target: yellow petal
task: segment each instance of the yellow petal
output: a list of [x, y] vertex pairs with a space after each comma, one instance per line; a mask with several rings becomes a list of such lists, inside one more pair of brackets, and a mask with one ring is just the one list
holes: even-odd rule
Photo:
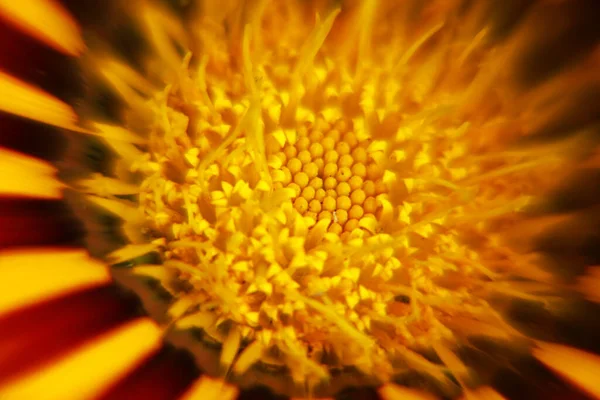
[[379, 393], [383, 400], [433, 400], [436, 398], [434, 396], [428, 393], [413, 389], [393, 384], [386, 384], [379, 389]]
[[234, 327], [229, 333], [223, 345], [223, 348], [221, 353], [220, 364], [228, 368], [232, 363], [239, 349], [241, 341], [241, 336], [239, 330]]
[[74, 111], [70, 106], [40, 89], [0, 71], [0, 106], [0, 110], [9, 113], [36, 121], [67, 129], [82, 130], [76, 126], [77, 121], [77, 117]]
[[90, 68], [97, 68], [100, 74], [130, 106], [144, 107], [145, 98], [149, 97], [152, 90], [152, 85], [134, 70], [126, 65], [107, 57], [94, 57], [89, 60], [90, 64]]
[[180, 23], [178, 23], [177, 19], [166, 10], [145, 4], [142, 8], [140, 15], [143, 19], [145, 29], [154, 47], [164, 62], [170, 66], [175, 71], [179, 70], [183, 58], [179, 54], [175, 44], [185, 48], [190, 48], [187, 44], [187, 36]]
[[45, 198], [60, 198], [64, 185], [55, 178], [55, 168], [44, 162], [36, 159], [4, 148], [0, 148], [0, 177], [0, 195], [21, 195]]
[[130, 244], [116, 250], [108, 255], [107, 256], [108, 261], [113, 264], [117, 264], [126, 261], [131, 260], [144, 255], [156, 250], [159, 246], [154, 243], [148, 243], [144, 244]]
[[295, 79], [299, 79], [302, 78], [313, 63], [316, 56], [326, 39], [337, 17], [341, 10], [340, 8], [336, 8], [322, 21], [318, 21], [310, 35], [307, 39], [301, 51], [296, 65], [293, 72]]
[[505, 400], [505, 398], [494, 389], [488, 386], [484, 387], [478, 388], [474, 390], [466, 390], [466, 392], [461, 398], [461, 400]]
[[138, 136], [132, 132], [120, 126], [116, 125], [105, 124], [97, 122], [92, 124], [93, 128], [97, 130], [97, 132], [91, 131], [90, 134], [101, 136], [109, 142], [114, 141], [120, 141], [139, 144], [144, 143], [144, 139]]
[[144, 318], [133, 321], [98, 338], [80, 349], [43, 369], [35, 371], [0, 388], [0, 398], [13, 399], [25, 399], [64, 400], [89, 399], [108, 388], [134, 369], [140, 362], [152, 352], [158, 349], [161, 343], [161, 331], [151, 320]]
[[233, 369], [235, 373], [239, 374], [243, 374], [245, 372], [261, 358], [264, 350], [263, 344], [259, 341], [254, 341], [246, 347], [240, 355], [235, 364]]
[[142, 215], [136, 206], [132, 202], [121, 200], [108, 199], [96, 196], [88, 196], [86, 197], [91, 203], [95, 204], [109, 212], [114, 214], [127, 222], [134, 223], [138, 222], [142, 220]]
[[96, 286], [110, 281], [110, 275], [106, 266], [90, 258], [84, 251], [74, 250], [29, 249], [16, 251], [8, 251], [0, 253], [0, 313], [35, 303], [47, 299], [85, 288]]
[[237, 397], [238, 391], [235, 387], [223, 381], [203, 375], [181, 398], [181, 400], [232, 400]]
[[600, 399], [600, 382], [597, 377], [600, 377], [600, 356], [591, 354], [581, 350], [562, 345], [549, 343], [537, 342], [538, 348], [533, 350], [533, 355], [544, 364], [556, 373], [568, 381], [595, 397]]
[[595, 266], [590, 268], [589, 266], [584, 276], [579, 277], [577, 286], [580, 292], [585, 295], [587, 299], [593, 302], [600, 303], [600, 267]]
[[441, 343], [436, 343], [432, 345], [434, 349], [442, 361], [449, 369], [457, 380], [462, 384], [464, 377], [468, 375], [468, 369], [455, 353], [446, 346]]
[[68, 55], [77, 56], [84, 50], [85, 46], [78, 26], [76, 22], [68, 12], [60, 5], [58, 1], [44, 0], [28, 0], [22, 1], [4, 0], [0, 0], [0, 16], [15, 25], [26, 33], [40, 40], [46, 44]]
[[108, 177], [98, 174], [99, 175], [94, 175], [89, 178], [80, 180], [75, 182], [75, 186], [80, 188], [83, 192], [92, 193], [104, 197], [109, 197], [112, 195], [125, 195], [138, 194], [141, 189], [137, 186], [118, 179]]

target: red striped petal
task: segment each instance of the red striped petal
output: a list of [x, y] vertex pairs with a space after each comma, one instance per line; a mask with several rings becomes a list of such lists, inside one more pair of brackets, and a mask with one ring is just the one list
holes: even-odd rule
[[105, 390], [139, 366], [146, 356], [154, 352], [160, 347], [162, 337], [160, 329], [149, 318], [136, 318], [86, 342], [82, 347], [65, 355], [51, 364], [6, 383], [0, 387], [0, 397], [13, 399], [80, 400], [88, 400]]
[[23, 33], [10, 24], [0, 23], [0, 63], [0, 69], [10, 75], [39, 88], [45, 92], [50, 93], [63, 101], [68, 102], [79, 97], [82, 93], [81, 76], [77, 60], [44, 45], [39, 41]]
[[5, 316], [0, 319], [0, 383], [50, 363], [57, 358], [75, 349], [91, 339], [137, 316], [139, 311], [137, 301], [126, 297], [111, 285], [83, 291], [67, 296], [37, 304], [14, 312]]
[[17, 2], [10, 0], [0, 0], [0, 17], [6, 21], [13, 24], [24, 32], [38, 39], [47, 45], [52, 47], [68, 55], [77, 56], [84, 50], [85, 46], [81, 36], [79, 27], [75, 21], [63, 7], [58, 2], [50, 0], [28, 0], [25, 2]]
[[100, 397], [100, 399], [111, 400], [126, 400], [133, 399], [156, 400], [165, 400], [176, 399], [191, 385], [198, 375], [198, 371], [189, 355], [181, 351], [177, 351], [170, 347], [165, 347], [157, 353], [148, 358], [141, 366]]
[[67, 207], [62, 201], [56, 200], [37, 199], [13, 197], [0, 197], [0, 249], [17, 246], [66, 245], [72, 245], [81, 240], [83, 233], [83, 226], [69, 211]]
[[0, 147], [8, 148], [15, 151], [48, 161], [54, 161], [59, 159], [64, 153], [67, 146], [66, 139], [56, 128], [12, 115], [8, 114], [0, 113], [0, 127], [2, 127], [2, 133], [0, 136]]

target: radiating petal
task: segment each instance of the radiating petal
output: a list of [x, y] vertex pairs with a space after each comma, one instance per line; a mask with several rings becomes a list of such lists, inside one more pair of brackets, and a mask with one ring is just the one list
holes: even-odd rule
[[533, 350], [534, 356], [553, 371], [565, 379], [583, 390], [593, 396], [600, 399], [600, 382], [597, 377], [600, 377], [600, 356], [588, 353], [587, 352], [563, 345], [548, 343], [538, 343], [538, 348]]
[[181, 400], [234, 400], [238, 393], [238, 389], [221, 380], [209, 377], [204, 375], [182, 396]]
[[111, 253], [106, 257], [109, 262], [113, 264], [122, 263], [120, 262], [131, 260], [149, 253], [155, 251], [159, 246], [154, 243], [148, 243], [144, 244], [133, 244], [127, 245]]
[[44, 0], [28, 0], [22, 1], [4, 0], [0, 0], [0, 17], [14, 24], [28, 34], [40, 40], [46, 44], [62, 52], [73, 56], [77, 56], [84, 50], [85, 46], [78, 25], [71, 15], [56, 1]]
[[159, 352], [146, 359], [142, 365], [100, 397], [98, 399], [109, 400], [126, 400], [133, 399], [158, 400], [179, 398], [184, 392], [190, 388], [197, 377], [198, 373], [191, 356], [185, 352], [168, 347], [163, 347]]
[[75, 112], [70, 106], [53, 96], [29, 84], [9, 75], [4, 72], [0, 71], [0, 101], [0, 110], [12, 114], [65, 129], [80, 130], [76, 125], [78, 119]]
[[0, 294], [0, 314], [15, 308], [25, 306], [37, 302], [84, 288], [99, 285], [110, 281], [110, 276], [106, 267], [99, 262], [92, 260], [84, 251], [74, 250], [28, 249], [16, 251], [8, 251], [0, 253]]
[[379, 389], [379, 393], [384, 400], [434, 400], [435, 396], [416, 389], [408, 388], [393, 384], [386, 384]]
[[159, 347], [161, 338], [161, 333], [158, 327], [147, 318], [136, 320], [106, 334], [86, 346], [79, 351], [69, 355], [58, 362], [18, 380], [9, 383], [0, 389], [0, 397], [14, 399], [80, 399], [88, 399], [115, 382], [125, 374], [132, 370], [144, 357]]
[[0, 249], [4, 249], [17, 246], [21, 247], [60, 246], [76, 244], [84, 235], [83, 226], [68, 209], [63, 201], [50, 199], [26, 198], [20, 196], [13, 197], [0, 197]]
[[504, 397], [491, 387], [485, 386], [487, 387], [483, 387], [473, 390], [469, 390], [459, 399], [464, 400], [505, 400], [505, 397]]
[[[57, 160], [63, 156], [66, 148], [66, 138], [64, 134], [61, 130], [49, 125], [40, 123], [35, 121], [10, 114], [0, 112], [0, 125], [2, 128], [2, 134], [0, 134], [0, 147], [9, 149], [46, 161], [53, 161]], [[0, 37], [3, 34], [0, 30]], [[0, 49], [2, 45], [0, 42]]]
[[580, 292], [585, 295], [587, 299], [593, 302], [600, 303], [600, 266], [594, 266], [592, 267], [588, 267], [584, 275], [578, 278], [578, 284], [577, 286]]
[[129, 321], [139, 317], [139, 304], [135, 297], [126, 295], [114, 285], [108, 284], [86, 288], [58, 297], [40, 301], [26, 307], [16, 309], [0, 316], [0, 385], [25, 375], [57, 360], [69, 353], [77, 350], [81, 346]]
[[0, 195], [21, 195], [44, 198], [61, 198], [61, 189], [65, 186], [54, 177], [56, 170], [51, 165], [28, 156], [6, 149], [0, 148], [0, 175], [3, 177], [0, 180]]

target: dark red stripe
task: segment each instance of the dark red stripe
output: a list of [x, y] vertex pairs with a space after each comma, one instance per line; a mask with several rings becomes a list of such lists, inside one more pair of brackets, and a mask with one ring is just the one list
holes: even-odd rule
[[134, 15], [127, 11], [130, 7], [128, 2], [120, 0], [59, 0], [63, 5], [76, 19], [82, 27], [85, 37], [93, 38], [90, 43], [100, 42], [112, 50], [117, 57], [134, 65], [141, 66], [141, 59], [148, 55], [152, 49], [147, 42], [145, 33], [141, 31]]
[[88, 0], [84, 1], [78, 0], [57, 0], [78, 22], [85, 29], [90, 29], [99, 28], [111, 24], [111, 10], [114, 10], [115, 4], [117, 0]]
[[265, 387], [256, 387], [248, 389], [241, 389], [239, 394], [236, 400], [286, 400], [290, 397], [275, 394], [269, 389]]
[[0, 197], [0, 249], [18, 246], [39, 246], [43, 245], [54, 246], [67, 246], [79, 244], [84, 234], [83, 226], [69, 211], [68, 207], [61, 201], [11, 197]]
[[111, 389], [99, 398], [106, 400], [126, 400], [133, 399], [156, 400], [173, 400], [179, 398], [199, 375], [198, 371], [191, 356], [186, 352], [176, 350], [169, 346], [165, 346], [157, 353], [148, 358], [141, 366]]
[[536, 10], [534, 19], [528, 22], [535, 31], [534, 37], [528, 44], [527, 48], [519, 55], [517, 72], [515, 77], [521, 82], [531, 86], [539, 84], [572, 65], [578, 62], [595, 49], [600, 39], [600, 26], [596, 17], [600, 14], [600, 3], [596, 0], [569, 0], [571, 1], [539, 2], [540, 6]]
[[347, 388], [340, 392], [335, 396], [335, 400], [382, 400], [376, 388], [372, 387], [355, 387], [353, 388]]
[[0, 147], [4, 147], [48, 161], [57, 161], [66, 149], [66, 139], [56, 128], [12, 115], [0, 113], [0, 127], [1, 131], [0, 140]]
[[54, 50], [20, 31], [12, 25], [0, 19], [0, 69], [22, 80], [30, 83], [59, 98], [64, 101], [69, 102], [80, 97], [82, 90], [81, 80], [77, 60], [73, 58]]
[[47, 364], [97, 336], [139, 315], [139, 304], [137, 299], [125, 295], [113, 285], [87, 290], [32, 306], [22, 310], [18, 310], [0, 319], [0, 385], [3, 381]]
[[510, 368], [506, 368], [496, 375], [493, 382], [493, 386], [501, 394], [508, 399], [554, 400], [591, 400], [592, 398], [582, 393], [575, 388], [556, 376], [538, 361], [529, 356], [517, 361], [513, 362]]

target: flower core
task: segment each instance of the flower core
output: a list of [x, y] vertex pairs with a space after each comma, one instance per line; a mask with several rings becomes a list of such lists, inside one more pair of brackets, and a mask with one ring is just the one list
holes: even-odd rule
[[[393, 23], [373, 24], [387, 13], [368, 2], [350, 11], [330, 10], [308, 31], [300, 12], [273, 7], [247, 11], [248, 23], [229, 29], [211, 19], [202, 23], [215, 29], [199, 32], [201, 52], [184, 56], [182, 65], [158, 34], [154, 36], [160, 54], [176, 68], [169, 85], [140, 106], [132, 93], [115, 87], [150, 120], [149, 137], [137, 147], [115, 147], [125, 162], [126, 175], [139, 183], [138, 207], [153, 249], [159, 249], [164, 264], [154, 267], [135, 267], [142, 273], [159, 267], [161, 283], [175, 298], [168, 315], [175, 324], [200, 327], [222, 345], [221, 364], [240, 375], [257, 362], [286, 368], [296, 383], [314, 385], [329, 378], [331, 370], [353, 367], [384, 382], [401, 370], [418, 369], [446, 382], [448, 369], [463, 377], [464, 367], [450, 349], [466, 335], [474, 332], [505, 337], [518, 334], [487, 301], [492, 292], [528, 296], [510, 287], [510, 278], [535, 279], [546, 276], [525, 256], [504, 245], [502, 235], [541, 188], [548, 187], [562, 160], [549, 150], [509, 151], [505, 145], [523, 134], [503, 115], [511, 109], [498, 92], [491, 91], [501, 53], [480, 52], [481, 32], [445, 30], [441, 15], [412, 36], [396, 31]], [[446, 366], [428, 361], [420, 351], [433, 348]], [[136, 82], [128, 74], [121, 79]], [[450, 38], [460, 45], [449, 46]]]

